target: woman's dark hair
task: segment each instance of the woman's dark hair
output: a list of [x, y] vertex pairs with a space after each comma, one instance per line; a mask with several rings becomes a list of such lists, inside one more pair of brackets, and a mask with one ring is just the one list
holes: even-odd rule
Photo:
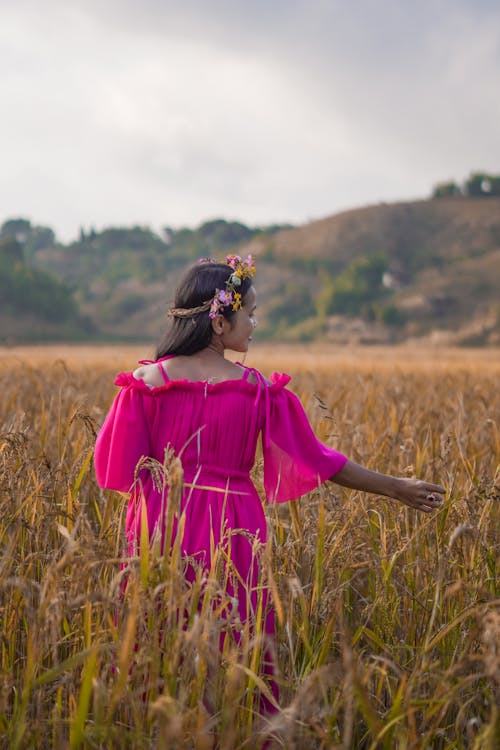
[[[226, 283], [233, 271], [231, 267], [222, 263], [202, 262], [191, 267], [181, 281], [175, 294], [173, 308], [193, 309], [204, 304], [213, 298], [217, 289], [225, 290]], [[213, 336], [212, 321], [207, 310], [185, 317], [172, 317], [168, 328], [163, 339], [157, 348], [156, 359], [172, 354], [185, 355], [193, 354], [208, 346]], [[252, 285], [252, 278], [245, 278], [238, 290], [241, 294], [243, 305], [245, 296]], [[235, 313], [229, 305], [224, 307], [222, 313], [226, 319], [230, 320]]]

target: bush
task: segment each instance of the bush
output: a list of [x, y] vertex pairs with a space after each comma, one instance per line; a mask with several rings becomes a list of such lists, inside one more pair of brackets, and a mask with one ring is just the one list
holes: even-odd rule
[[371, 309], [371, 303], [384, 296], [389, 292], [382, 284], [382, 277], [387, 268], [387, 261], [384, 255], [377, 254], [362, 258], [354, 261], [340, 274], [334, 280], [328, 280], [318, 303], [325, 309], [327, 314], [359, 315]]
[[381, 309], [380, 317], [381, 321], [386, 325], [391, 326], [402, 326], [406, 322], [406, 318], [402, 310], [394, 305], [388, 305]]
[[437, 184], [434, 188], [432, 194], [432, 198], [438, 198], [453, 197], [460, 196], [462, 193], [460, 188], [458, 184], [454, 181], [450, 181]]
[[67, 285], [57, 281], [47, 273], [29, 268], [24, 264], [18, 262], [14, 265], [0, 267], [0, 311], [20, 314], [27, 313], [33, 313], [47, 321], [62, 321], [70, 319], [77, 319], [79, 315], [78, 307], [72, 295], [72, 291]]

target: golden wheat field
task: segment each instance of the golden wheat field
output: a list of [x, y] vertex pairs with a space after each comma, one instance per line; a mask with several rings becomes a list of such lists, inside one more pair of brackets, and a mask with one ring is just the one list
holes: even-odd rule
[[[397, 503], [328, 484], [297, 502], [266, 508], [270, 532], [262, 573], [272, 591], [277, 615], [277, 652], [281, 708], [269, 717], [259, 716], [253, 695], [267, 689], [259, 673], [259, 627], [219, 649], [224, 591], [217, 576], [186, 586], [177, 542], [164, 557], [145, 547], [128, 568], [126, 592], [123, 583], [123, 525], [126, 497], [97, 488], [91, 462], [95, 435], [114, 394], [113, 375], [152, 353], [149, 347], [30, 347], [0, 350], [0, 615], [1, 621], [0, 720], [2, 748], [102, 748], [227, 750], [260, 748], [425, 749], [466, 748], [494, 750], [500, 746], [500, 519], [499, 350], [367, 349], [331, 351], [263, 346], [248, 354], [246, 362], [268, 374], [274, 370], [287, 371], [319, 437], [361, 464], [392, 474], [417, 475], [446, 486], [445, 505], [433, 515], [421, 515]], [[172, 499], [181, 491], [183, 473], [173, 457], [169, 480]], [[260, 460], [253, 471], [256, 487], [262, 489]]]

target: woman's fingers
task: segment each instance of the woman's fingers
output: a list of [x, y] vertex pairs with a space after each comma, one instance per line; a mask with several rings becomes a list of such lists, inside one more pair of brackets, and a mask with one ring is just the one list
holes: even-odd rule
[[436, 509], [442, 507], [443, 499], [441, 496], [445, 494], [446, 491], [444, 487], [431, 483], [425, 482], [420, 485], [418, 494], [416, 508], [425, 512], [431, 512]]
[[441, 504], [443, 502], [443, 498], [435, 491], [433, 492], [425, 492], [423, 496], [423, 497], [426, 502], [435, 503]]
[[431, 493], [436, 492], [440, 494], [445, 494], [446, 490], [445, 488], [439, 485], [432, 484], [430, 483], [426, 483], [425, 486], [427, 492]]
[[435, 489], [436, 485], [430, 485], [434, 488], [432, 492], [426, 492], [424, 497], [422, 501], [422, 507], [429, 512], [436, 509], [441, 507], [443, 503], [443, 499], [440, 495], [444, 494], [443, 488]]

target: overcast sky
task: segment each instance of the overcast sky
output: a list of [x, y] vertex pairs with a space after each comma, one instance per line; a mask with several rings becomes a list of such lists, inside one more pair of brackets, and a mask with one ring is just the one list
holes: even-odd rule
[[434, 183], [450, 177], [461, 181], [473, 170], [500, 172], [500, 3], [496, 0], [375, 1], [317, 0], [55, 0], [0, 0], [0, 221], [19, 215], [54, 228], [62, 240], [75, 238], [80, 227], [143, 224], [154, 227], [192, 225], [219, 216], [248, 223], [303, 222], [367, 203], [427, 197]]

